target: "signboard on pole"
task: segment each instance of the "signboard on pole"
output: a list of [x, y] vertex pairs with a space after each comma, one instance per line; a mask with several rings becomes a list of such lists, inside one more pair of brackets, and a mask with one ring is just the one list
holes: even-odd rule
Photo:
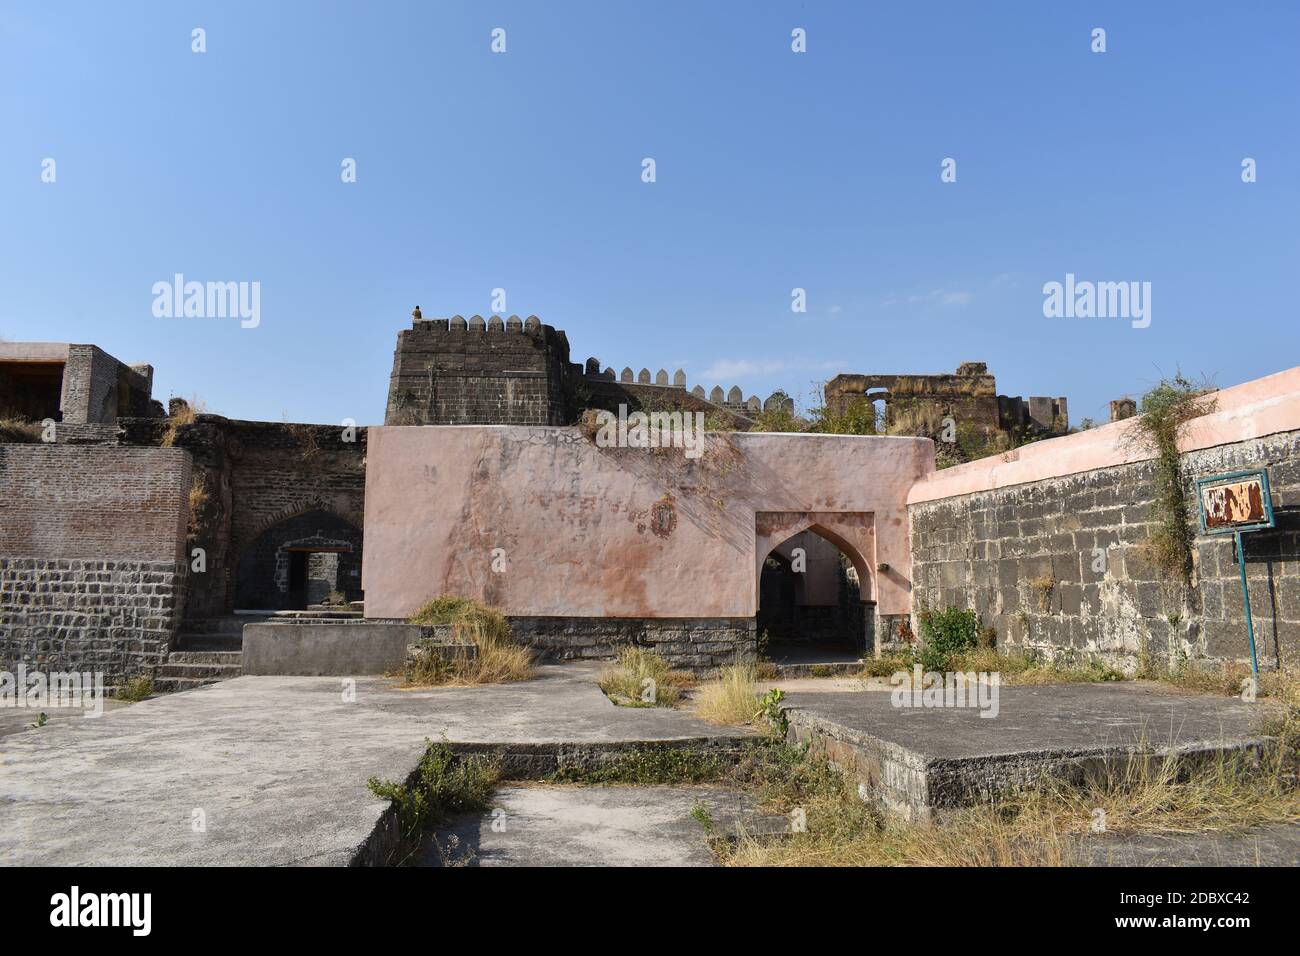
[[1199, 506], [1201, 532], [1205, 534], [1225, 534], [1273, 528], [1275, 524], [1267, 471], [1258, 469], [1202, 478], [1196, 481]]

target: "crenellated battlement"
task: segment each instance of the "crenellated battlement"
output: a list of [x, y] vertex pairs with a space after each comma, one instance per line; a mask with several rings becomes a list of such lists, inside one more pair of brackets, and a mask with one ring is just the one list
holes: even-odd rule
[[[792, 411], [793, 401], [783, 392], [774, 392], [764, 401], [753, 395], [746, 398], [739, 387], [734, 385], [725, 392], [720, 385], [715, 385], [708, 391], [701, 385], [696, 385], [689, 390], [689, 394], [700, 400], [726, 409], [746, 418], [774, 410], [783, 404]], [[653, 374], [645, 367], [635, 374], [631, 367], [625, 366], [617, 376], [612, 367], [602, 369], [599, 358], [591, 357], [586, 360], [584, 375], [587, 380], [639, 386], [650, 386], [687, 391], [687, 374], [679, 367], [670, 378], [666, 369], [661, 368]]]
[[418, 307], [412, 312], [412, 325], [398, 334], [385, 418], [385, 424], [565, 424], [570, 416], [567, 401], [569, 381], [581, 370], [569, 363], [569, 346], [565, 333], [541, 322], [537, 316], [498, 315], [425, 319]]

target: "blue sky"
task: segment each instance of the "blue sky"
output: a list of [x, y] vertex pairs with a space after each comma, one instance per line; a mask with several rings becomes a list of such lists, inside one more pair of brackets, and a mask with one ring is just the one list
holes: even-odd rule
[[[211, 410], [237, 418], [381, 422], [395, 336], [417, 302], [428, 316], [490, 314], [492, 289], [505, 288], [508, 311], [566, 329], [575, 361], [686, 370], [690, 383], [801, 394], [837, 372], [943, 372], [966, 360], [986, 360], [1005, 394], [1068, 396], [1073, 420], [1104, 417], [1107, 399], [1140, 392], [1177, 367], [1227, 385], [1300, 363], [1296, 278], [1300, 257], [1300, 5], [1292, 3], [477, 3], [16, 3], [0, 6], [0, 338], [97, 343], [121, 359], [155, 365], [155, 397], [198, 394]], [[1042, 286], [1069, 273], [1094, 281], [1151, 281], [1151, 327], [1139, 330], [1123, 319], [1045, 319]], [[250, 330], [227, 318], [154, 318], [152, 285], [180, 272], [190, 280], [260, 282], [261, 325]], [[807, 289], [808, 312], [791, 312], [792, 288]], [[506, 29], [507, 53], [490, 52], [492, 28]], [[1258, 182], [1241, 182], [1242, 158], [1257, 160]], [[943, 158], [957, 160], [957, 182], [939, 181]], [[191, 53], [192, 28], [206, 30], [207, 53]], [[790, 51], [793, 28], [807, 30], [807, 53]], [[340, 181], [344, 157], [357, 160], [357, 183]], [[1090, 51], [1092, 28], [1106, 29], [1106, 53]], [[657, 182], [641, 182], [642, 158], [655, 158]], [[56, 183], [41, 182], [43, 159], [56, 160]]]

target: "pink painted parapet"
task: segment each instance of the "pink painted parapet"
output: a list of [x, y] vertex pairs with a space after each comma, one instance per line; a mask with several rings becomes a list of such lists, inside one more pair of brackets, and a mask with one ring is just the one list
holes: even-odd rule
[[[964, 495], [1130, 463], [1155, 457], [1129, 438], [1137, 423], [1132, 418], [1067, 436], [1035, 442], [1015, 450], [929, 474], [912, 488], [907, 501], [911, 504]], [[1300, 428], [1300, 366], [1282, 372], [1214, 392], [1216, 410], [1189, 423], [1179, 449], [1186, 452], [1233, 443]]]
[[[513, 615], [595, 617], [751, 617], [756, 613], [757, 576], [767, 549], [814, 523], [854, 550], [865, 596], [876, 598], [880, 614], [910, 611], [909, 549], [905, 499], [915, 480], [933, 469], [933, 446], [929, 439], [762, 433], [710, 433], [703, 457], [691, 462], [680, 449], [598, 448], [575, 428], [514, 426], [408, 426], [369, 428], [363, 574], [367, 617], [404, 617], [432, 596], [459, 595], [481, 599]], [[876, 581], [878, 563], [891, 565]]]

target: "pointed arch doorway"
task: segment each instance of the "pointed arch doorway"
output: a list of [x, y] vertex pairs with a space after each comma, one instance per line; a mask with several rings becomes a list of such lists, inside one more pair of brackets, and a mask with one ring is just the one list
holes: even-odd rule
[[756, 517], [756, 622], [761, 646], [768, 658], [779, 663], [838, 663], [857, 660], [870, 652], [873, 642], [875, 611], [875, 515], [862, 512], [760, 512]]

